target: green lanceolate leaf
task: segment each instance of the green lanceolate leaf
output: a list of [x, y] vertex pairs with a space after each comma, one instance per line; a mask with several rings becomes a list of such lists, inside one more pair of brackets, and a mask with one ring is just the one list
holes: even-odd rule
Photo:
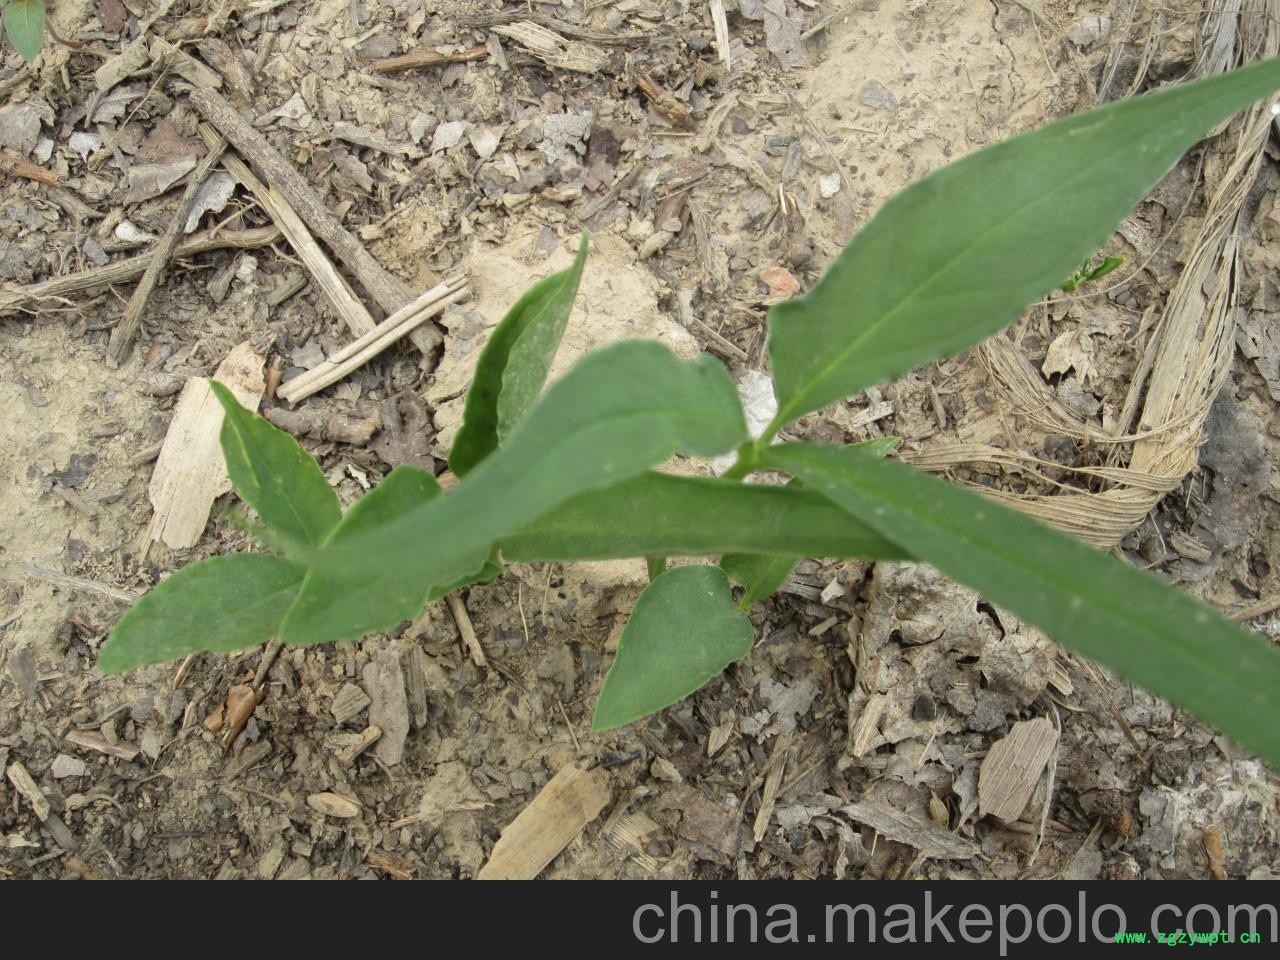
[[[733, 582], [745, 588], [740, 606], [746, 609], [756, 602], [767, 598], [777, 591], [803, 555], [787, 555], [744, 553], [725, 553], [721, 558], [719, 565]], [[794, 477], [786, 486], [797, 491], [803, 487], [802, 482]]]
[[426, 603], [432, 603], [458, 590], [474, 585], [487, 583], [501, 575], [504, 569], [503, 565], [495, 559], [487, 559], [477, 572], [462, 577], [452, 582], [439, 586], [432, 587], [426, 598]]
[[769, 314], [769, 349], [780, 408], [774, 423], [779, 426], [836, 400], [899, 375], [920, 364], [970, 347], [1009, 324], [1027, 304], [1055, 287], [1106, 240], [1123, 217], [1196, 140], [1220, 121], [1280, 87], [1279, 58], [1147, 96], [1116, 102], [979, 151], [937, 171], [893, 197], [856, 236], [808, 295], [774, 305]]
[[818, 493], [795, 488], [744, 484], [718, 479], [685, 477], [649, 472], [638, 477], [576, 497], [551, 510], [501, 541], [502, 558], [509, 563], [563, 562], [645, 556], [701, 556], [731, 552], [792, 556], [813, 556], [889, 560], [907, 559], [910, 555]]
[[[744, 609], [756, 602], [767, 598], [777, 591], [803, 555], [783, 556], [769, 554], [727, 553], [721, 559], [720, 564], [732, 581], [744, 587], [742, 602]], [[884, 437], [863, 442], [853, 445], [876, 456], [887, 456], [900, 442], [900, 438]], [[801, 489], [803, 484], [797, 477], [788, 482], [788, 488]]]
[[463, 424], [455, 439], [450, 458], [450, 468], [462, 478], [494, 450], [529, 410], [542, 388], [561, 339], [577, 293], [588, 250], [588, 239], [583, 235], [574, 265], [538, 282], [517, 301], [491, 335], [478, 360], [475, 376], [466, 399]]
[[[442, 491], [433, 475], [413, 465], [404, 464], [397, 467], [372, 490], [353, 505], [330, 536], [328, 544], [339, 543], [387, 524], [395, 523], [399, 518], [436, 498]], [[450, 583], [430, 588], [424, 600], [416, 601], [420, 607], [466, 586], [491, 580], [502, 573], [503, 566], [492, 559], [487, 559], [479, 569]], [[308, 573], [308, 588], [318, 588], [319, 570]], [[330, 589], [341, 589], [341, 582], [329, 584]], [[394, 579], [387, 583], [394, 586]]]
[[10, 0], [3, 8], [3, 22], [6, 33], [24, 60], [31, 63], [38, 55], [42, 39], [45, 16], [44, 0]]
[[114, 673], [150, 663], [170, 660], [200, 651], [228, 652], [262, 644], [275, 635], [283, 616], [299, 591], [305, 569], [280, 557], [242, 553], [208, 559], [175, 572], [142, 597], [115, 625], [96, 662], [103, 673]]
[[878, 460], [857, 451], [798, 444], [771, 448], [765, 456], [773, 466], [795, 474], [893, 541], [908, 545], [917, 557], [1046, 631], [1053, 639], [1103, 663], [1121, 675], [1179, 704], [1276, 764], [1280, 764], [1280, 729], [1269, 706], [1280, 685], [1280, 650], [1160, 580], [1003, 505], [896, 462]]
[[724, 572], [715, 566], [677, 566], [654, 579], [641, 595], [622, 634], [614, 663], [607, 674], [592, 720], [592, 731], [603, 731], [624, 725], [667, 707], [694, 692], [733, 662], [750, 652], [755, 637], [749, 618], [734, 605], [731, 588]]
[[306, 559], [325, 573], [325, 583], [342, 581], [342, 589], [304, 589], [286, 617], [281, 639], [294, 643], [344, 639], [391, 628], [417, 613], [430, 588], [480, 571], [495, 542], [574, 496], [634, 476], [679, 451], [708, 456], [734, 449], [747, 434], [734, 383], [722, 365], [707, 355], [693, 361], [680, 361], [664, 346], [651, 342], [624, 342], [590, 353], [548, 390], [500, 449], [487, 458], [452, 491], [371, 532], [311, 552]]
[[341, 520], [341, 508], [336, 495], [329, 485], [314, 458], [301, 449], [296, 440], [261, 417], [243, 408], [228, 389], [212, 380], [210, 385], [224, 409], [221, 444], [231, 480], [240, 498], [256, 511], [268, 528], [285, 542], [305, 546], [319, 546]]
[[[329, 544], [339, 543], [369, 532], [387, 524], [395, 523], [397, 519], [439, 496], [441, 489], [434, 476], [418, 467], [406, 464], [397, 467], [347, 511], [327, 539]], [[380, 580], [384, 602], [390, 605], [422, 607], [425, 603], [427, 591], [392, 576]], [[302, 593], [329, 595], [341, 592], [344, 587], [343, 581], [317, 569], [308, 569], [302, 585]], [[293, 643], [306, 643], [306, 638], [289, 640]]]
[[401, 516], [431, 501], [441, 494], [441, 489], [433, 474], [407, 463], [396, 467], [374, 488], [354, 503], [333, 530], [328, 539], [332, 544], [376, 529], [386, 524], [394, 523]]

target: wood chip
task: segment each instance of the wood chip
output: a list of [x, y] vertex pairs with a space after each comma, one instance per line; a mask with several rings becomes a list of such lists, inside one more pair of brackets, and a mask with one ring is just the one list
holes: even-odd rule
[[1061, 660], [1056, 660], [1051, 668], [1048, 684], [1065, 697], [1069, 697], [1074, 691], [1073, 684], [1065, 666]]
[[725, 715], [719, 724], [711, 729], [708, 735], [707, 750], [708, 757], [714, 757], [731, 739], [735, 723], [736, 715], [730, 712]]
[[550, 67], [585, 73], [597, 73], [609, 64], [609, 56], [605, 51], [589, 43], [569, 40], [553, 31], [528, 20], [493, 26], [493, 32], [513, 40]]
[[332, 135], [341, 140], [386, 154], [415, 159], [422, 157], [422, 150], [416, 146], [405, 144], [397, 144], [347, 121], [339, 121], [333, 125]]
[[51, 807], [48, 800], [25, 767], [21, 762], [16, 761], [7, 768], [7, 777], [17, 791], [29, 804], [39, 820], [46, 821], [51, 813]]
[[869, 696], [859, 712], [855, 712], [853, 701], [862, 695], [859, 690], [850, 697], [850, 715], [858, 718], [850, 725], [848, 754], [855, 758], [860, 758], [865, 755], [873, 742], [880, 736], [879, 723], [889, 703], [887, 696], [881, 693], [876, 693]]
[[339, 750], [336, 755], [338, 762], [344, 766], [350, 766], [367, 748], [375, 743], [382, 735], [382, 729], [375, 725], [370, 725]]
[[407, 859], [390, 853], [379, 848], [375, 848], [367, 854], [365, 862], [371, 867], [388, 874], [392, 879], [403, 880], [413, 880], [418, 867]]
[[359, 816], [360, 808], [355, 801], [334, 792], [327, 791], [308, 795], [306, 802], [308, 807], [324, 815], [340, 819], [351, 819]]
[[120, 53], [103, 62], [95, 71], [95, 85], [99, 93], [105, 93], [129, 77], [140, 72], [151, 61], [145, 38], [140, 37], [131, 43]]
[[171, 70], [194, 84], [214, 89], [221, 89], [223, 79], [215, 72], [174, 45], [159, 37], [152, 37], [150, 41], [149, 56], [152, 62]]
[[1170, 546], [1182, 556], [1197, 563], [1207, 563], [1212, 559], [1213, 553], [1209, 547], [1194, 537], [1180, 530], [1174, 530], [1169, 536], [1168, 541]]
[[[220, 444], [223, 409], [210, 389], [208, 378], [198, 377], [188, 381], [179, 399], [148, 489], [148, 495], [155, 512], [146, 536], [152, 541], [161, 541], [173, 549], [186, 549], [195, 545], [203, 535], [214, 500], [231, 489]], [[247, 340], [233, 349], [215, 371], [214, 378], [231, 390], [241, 405], [256, 412], [265, 387], [265, 360]]]
[[26, 160], [6, 148], [0, 148], [0, 173], [6, 173], [32, 180], [50, 186], [57, 186], [61, 183], [57, 174], [42, 167]]
[[928, 821], [918, 819], [900, 810], [871, 802], [856, 802], [840, 808], [851, 820], [865, 825], [891, 840], [914, 847], [924, 858], [939, 859], [968, 859], [978, 854], [979, 849], [975, 844]]
[[477, 875], [477, 879], [488, 880], [511, 879], [533, 879], [609, 804], [611, 796], [608, 776], [601, 768], [586, 772], [572, 763], [558, 771], [533, 800], [502, 833], [488, 861]]
[[426, 654], [419, 646], [415, 645], [409, 650], [405, 666], [408, 691], [408, 698], [412, 725], [415, 730], [421, 729], [426, 725], [428, 717], [428, 705], [426, 683]]
[[639, 71], [636, 75], [636, 84], [647, 99], [652, 102], [656, 110], [675, 126], [682, 127], [689, 125], [691, 117], [690, 109], [675, 96], [664, 88], [647, 73]]
[[132, 761], [139, 755], [140, 749], [132, 744], [120, 742], [112, 742], [96, 731], [71, 730], [63, 737], [66, 743], [82, 749], [91, 750], [127, 761]]
[[862, 410], [851, 412], [842, 406], [837, 406], [832, 418], [838, 425], [849, 431], [857, 431], [877, 421], [892, 415], [894, 411], [893, 403], [886, 401], [879, 401]]
[[710, 0], [710, 13], [712, 17], [716, 49], [720, 60], [727, 70], [733, 66], [730, 51], [730, 41], [726, 13], [723, 0]]
[[768, 828], [786, 767], [787, 752], [791, 742], [790, 735], [783, 735], [778, 739], [766, 773], [761, 798], [761, 804], [754, 822], [753, 833], [754, 840], [759, 843], [763, 840]]
[[657, 872], [661, 865], [648, 851], [650, 839], [660, 832], [660, 826], [644, 813], [639, 811], [629, 811], [610, 817], [604, 828], [606, 839], [613, 845], [629, 855], [647, 872], [652, 874]]
[[1202, 836], [1202, 843], [1209, 862], [1210, 873], [1215, 880], [1224, 880], [1228, 879], [1224, 858], [1223, 841], [1223, 830], [1219, 824], [1214, 823], [1205, 827]]
[[982, 762], [979, 771], [979, 816], [992, 815], [1009, 823], [1018, 820], [1030, 799], [1035, 786], [1057, 746], [1058, 737], [1051, 720], [1042, 717], [1014, 724], [1009, 734], [993, 745]]
[[370, 724], [381, 729], [382, 733], [375, 749], [376, 757], [388, 766], [394, 766], [403, 760], [404, 746], [410, 726], [405, 680], [398, 650], [389, 643], [374, 661], [364, 667], [362, 675], [363, 686], [371, 701], [369, 712]]
[[334, 697], [331, 707], [331, 712], [336, 724], [342, 725], [355, 717], [365, 709], [371, 702], [369, 696], [357, 685], [349, 683], [343, 686]]
[[659, 801], [661, 808], [679, 811], [680, 821], [676, 829], [682, 844], [698, 858], [728, 863], [739, 855], [741, 845], [742, 810], [732, 797], [718, 796], [714, 799], [695, 786], [684, 784], [669, 790]]
[[[16, 309], [33, 307], [40, 303], [104, 285], [127, 282], [143, 275], [152, 259], [151, 254], [143, 254], [106, 265], [11, 289], [0, 291], [0, 315]], [[213, 250], [230, 248], [251, 249], [268, 245], [280, 239], [281, 233], [275, 226], [270, 226], [243, 230], [210, 230], [194, 236], [180, 243], [173, 253], [172, 259], [185, 258]]]

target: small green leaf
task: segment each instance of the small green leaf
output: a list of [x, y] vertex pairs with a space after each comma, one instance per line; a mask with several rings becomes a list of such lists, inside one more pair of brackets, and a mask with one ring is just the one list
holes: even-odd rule
[[1056, 286], [1105, 241], [1128, 211], [1206, 131], [1228, 116], [1280, 88], [1280, 57], [1248, 67], [1075, 115], [969, 155], [933, 173], [894, 196], [854, 238], [814, 288], [803, 297], [778, 303], [769, 312], [769, 351], [779, 402], [776, 427], [843, 397], [907, 372], [920, 364], [970, 347], [1009, 324], [1028, 303]]
[[1151, 575], [992, 500], [896, 462], [876, 459], [858, 451], [804, 444], [772, 447], [765, 456], [774, 467], [793, 473], [892, 540], [908, 545], [917, 557], [1047, 632], [1052, 638], [1114, 669], [1118, 674], [1186, 708], [1276, 765], [1280, 765], [1280, 725], [1276, 725], [1272, 701], [1280, 685], [1280, 650]]
[[639, 598], [619, 642], [616, 658], [606, 677], [592, 720], [592, 730], [597, 732], [620, 727], [680, 701], [723, 671], [729, 664], [750, 652], [755, 637], [749, 618], [735, 606], [727, 577], [718, 567], [696, 565], [672, 568], [649, 584]]
[[[393, 523], [401, 516], [438, 496], [441, 490], [434, 476], [418, 467], [406, 464], [397, 467], [372, 490], [351, 506], [327, 538], [327, 543], [338, 543], [376, 529], [384, 524]], [[415, 605], [420, 609], [425, 603], [427, 590], [406, 589], [404, 582], [393, 577], [377, 579], [377, 587], [383, 591], [382, 602], [394, 606]], [[344, 586], [342, 581], [314, 568], [307, 570], [301, 593], [328, 595], [341, 592]], [[306, 638], [290, 638], [288, 642], [298, 644], [311, 642]]]
[[[395, 523], [400, 517], [429, 502], [441, 493], [440, 485], [431, 474], [413, 465], [404, 464], [397, 467], [372, 490], [351, 507], [329, 539], [328, 543], [336, 543], [375, 529], [384, 524]], [[428, 592], [424, 602], [431, 603], [458, 589], [478, 583], [488, 582], [501, 574], [504, 567], [493, 559], [487, 559], [479, 570], [441, 586], [433, 586]], [[335, 584], [332, 589], [341, 589], [341, 584]]]
[[341, 520], [341, 505], [314, 458], [301, 449], [296, 440], [261, 417], [243, 408], [225, 386], [211, 380], [210, 385], [225, 411], [221, 435], [221, 443], [229, 475], [240, 498], [256, 511], [266, 525], [285, 542], [306, 546], [319, 546]]
[[589, 353], [547, 391], [507, 441], [452, 491], [368, 533], [310, 552], [305, 559], [325, 572], [324, 589], [304, 589], [286, 617], [281, 636], [288, 643], [309, 643], [344, 639], [391, 628], [417, 614], [431, 588], [480, 571], [498, 540], [573, 496], [633, 476], [679, 451], [710, 456], [733, 449], [747, 434], [734, 383], [721, 363], [706, 355], [695, 361], [682, 361], [657, 342], [632, 341], [617, 344]]
[[517, 301], [492, 333], [479, 358], [473, 382], [466, 399], [463, 424], [456, 435], [450, 458], [450, 468], [461, 478], [487, 457], [521, 420], [541, 391], [572, 309], [588, 252], [588, 240], [584, 233], [574, 265], [538, 282]]
[[9, 0], [3, 11], [3, 20], [5, 31], [22, 57], [29, 63], [34, 61], [39, 52], [44, 28], [45, 12], [44, 0]]
[[1106, 256], [1100, 264], [1088, 273], [1086, 279], [1090, 281], [1097, 280], [1108, 275], [1124, 263], [1124, 258], [1115, 256]]
[[683, 477], [651, 472], [604, 489], [581, 494], [502, 539], [501, 554], [508, 563], [563, 562], [645, 556], [702, 556], [732, 552], [780, 555], [784, 557], [813, 556], [887, 560], [909, 559], [909, 554], [816, 492], [787, 487], [737, 483], [720, 479]]
[[150, 663], [166, 661], [203, 651], [228, 652], [262, 644], [275, 635], [283, 616], [297, 594], [303, 578], [304, 569], [280, 557], [241, 553], [212, 558], [183, 568], [170, 575], [139, 600], [115, 625], [96, 662], [103, 673], [114, 673]]
[[441, 494], [441, 488], [433, 475], [415, 465], [403, 464], [396, 467], [371, 490], [354, 503], [329, 535], [328, 542], [335, 543], [378, 528], [385, 524], [393, 523], [406, 513], [431, 501]]
[[488, 583], [502, 574], [504, 568], [501, 563], [493, 559], [487, 559], [477, 572], [460, 578], [450, 583], [440, 586], [432, 587], [427, 596], [427, 603], [432, 603], [456, 591], [472, 585]]

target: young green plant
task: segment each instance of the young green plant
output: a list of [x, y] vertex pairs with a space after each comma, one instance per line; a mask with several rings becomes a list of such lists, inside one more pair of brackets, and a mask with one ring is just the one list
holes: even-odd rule
[[[787, 423], [932, 360], [969, 348], [1013, 321], [1025, 306], [1072, 277], [1141, 197], [1207, 129], [1280, 87], [1280, 61], [1274, 61], [1076, 115], [978, 152], [931, 174], [891, 199], [858, 234], [808, 294], [770, 309], [768, 347], [779, 411], [763, 436], [750, 438], [731, 377], [713, 357], [682, 361], [656, 342], [624, 342], [590, 352], [545, 391], [542, 387], [585, 267], [586, 238], [572, 267], [539, 283], [505, 316], [482, 355], [450, 463], [462, 480], [446, 494], [429, 473], [402, 465], [343, 515], [317, 464], [288, 437], [217, 390], [226, 411], [222, 440], [235, 489], [266, 526], [275, 554], [224, 556], [176, 571], [118, 622], [98, 659], [103, 671], [118, 671], [200, 650], [226, 651], [276, 638], [293, 645], [345, 640], [395, 628], [448, 589], [496, 575], [502, 564], [649, 557], [653, 576], [626, 626], [595, 711], [593, 727], [602, 731], [639, 719], [686, 696], [750, 650], [754, 638], [743, 607], [769, 596], [801, 556], [927, 561], [1070, 646], [1195, 713], [1280, 766], [1280, 730], [1272, 704], [1280, 682], [1280, 651], [1160, 580], [991, 500], [886, 458], [887, 444], [842, 447], [770, 441]], [[711, 457], [737, 449], [737, 463], [723, 479], [677, 477], [653, 469], [675, 453]], [[790, 474], [786, 487], [741, 483], [754, 470]], [[723, 558], [665, 569], [665, 557]]]

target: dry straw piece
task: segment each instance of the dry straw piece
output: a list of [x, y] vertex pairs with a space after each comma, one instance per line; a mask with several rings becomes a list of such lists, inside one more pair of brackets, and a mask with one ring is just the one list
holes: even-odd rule
[[608, 65], [609, 57], [605, 51], [591, 44], [575, 40], [569, 40], [554, 31], [530, 21], [523, 20], [492, 27], [492, 31], [517, 43], [530, 53], [551, 67], [590, 74], [599, 72]]
[[[1065, 469], [1027, 454], [978, 443], [937, 444], [903, 458], [925, 469], [942, 472], [958, 464], [985, 465], [1061, 488], [1053, 494], [1023, 494], [983, 488], [986, 493], [1097, 546], [1110, 549], [1141, 524], [1163, 495], [1178, 488], [1195, 466], [1209, 408], [1229, 375], [1236, 333], [1240, 216], [1247, 195], [1254, 182], [1274, 118], [1269, 103], [1262, 103], [1219, 128], [1209, 143], [1209, 159], [1201, 168], [1216, 172], [1203, 222], [1189, 252], [1180, 258], [1186, 265], [1156, 322], [1151, 327], [1145, 353], [1133, 377], [1120, 419], [1110, 434], [1087, 424], [1060, 402], [1018, 348], [1004, 335], [994, 337], [979, 352], [990, 378], [1016, 412], [1041, 430], [1112, 448], [1106, 466], [1064, 468], [1099, 481], [1097, 492], [1068, 487], [1045, 476], [1041, 468]], [[1244, 0], [1204, 15], [1200, 56], [1192, 79], [1280, 54], [1280, 0]], [[1126, 465], [1119, 465], [1128, 444], [1133, 445]]]

